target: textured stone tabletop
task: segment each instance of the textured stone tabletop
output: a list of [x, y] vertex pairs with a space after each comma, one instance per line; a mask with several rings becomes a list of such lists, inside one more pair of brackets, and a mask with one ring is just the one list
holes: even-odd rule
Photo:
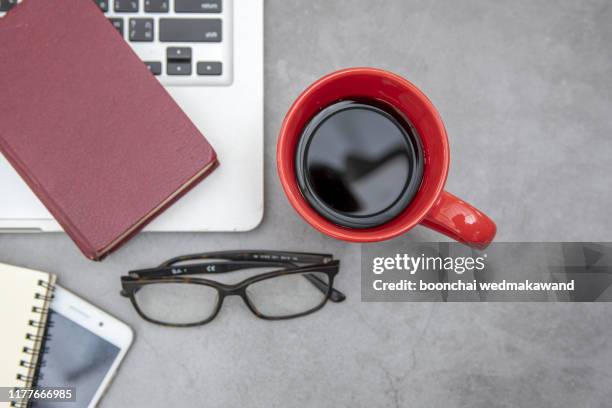
[[[102, 264], [86, 261], [64, 234], [28, 235], [0, 235], [0, 261], [56, 272], [61, 284], [128, 323], [136, 331], [135, 343], [100, 406], [105, 407], [390, 407], [609, 407], [612, 400], [612, 306], [604, 304], [524, 304], [360, 303], [360, 245], [342, 243], [322, 236], [299, 219], [283, 196], [275, 171], [275, 141], [284, 114], [299, 92], [318, 77], [335, 69], [352, 66], [376, 66], [394, 71], [414, 82], [431, 98], [445, 121], [450, 139], [452, 160], [447, 189], [489, 213], [498, 222], [500, 241], [612, 241], [610, 173], [612, 169], [612, 6], [610, 1], [492, 1], [268, 0], [265, 12], [265, 159], [265, 217], [260, 227], [249, 233], [141, 234]], [[213, 324], [193, 329], [166, 329], [142, 321], [119, 291], [119, 276], [130, 268], [148, 267], [177, 254], [239, 248], [285, 249], [332, 252], [343, 261], [336, 285], [349, 296], [346, 303], [332, 304], [305, 318], [282, 322], [257, 320], [238, 299], [230, 298]], [[439, 236], [419, 227], [399, 240], [440, 240]]]

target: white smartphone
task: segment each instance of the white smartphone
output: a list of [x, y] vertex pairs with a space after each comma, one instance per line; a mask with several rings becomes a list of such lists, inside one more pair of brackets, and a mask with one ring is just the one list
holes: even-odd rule
[[76, 402], [48, 402], [37, 400], [33, 402], [32, 407], [49, 407], [56, 408], [62, 406], [74, 408], [88, 408], [95, 407], [112, 379], [133, 340], [133, 332], [127, 325], [63, 288], [56, 286], [51, 304], [45, 344], [45, 352], [39, 378], [37, 382], [37, 387], [73, 387], [76, 397]]

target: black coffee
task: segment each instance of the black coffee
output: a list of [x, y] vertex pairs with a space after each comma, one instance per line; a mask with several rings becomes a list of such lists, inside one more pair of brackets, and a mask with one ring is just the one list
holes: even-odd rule
[[401, 213], [414, 197], [420, 185], [423, 169], [423, 157], [416, 131], [404, 117], [393, 109], [370, 101], [342, 101], [333, 104], [324, 109], [313, 118], [304, 130], [297, 148], [296, 167], [298, 182], [307, 202], [323, 216], [336, 224], [352, 228], [369, 228], [384, 224]]

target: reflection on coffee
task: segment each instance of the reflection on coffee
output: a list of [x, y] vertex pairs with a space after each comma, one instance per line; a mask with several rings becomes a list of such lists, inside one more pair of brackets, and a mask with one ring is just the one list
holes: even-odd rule
[[384, 224], [400, 214], [416, 194], [422, 178], [423, 158], [418, 136], [406, 118], [391, 108], [374, 101], [351, 100], [337, 102], [327, 107], [314, 116], [303, 132], [296, 153], [296, 172], [301, 191], [311, 206], [323, 216], [336, 224], [352, 228], [369, 228]]

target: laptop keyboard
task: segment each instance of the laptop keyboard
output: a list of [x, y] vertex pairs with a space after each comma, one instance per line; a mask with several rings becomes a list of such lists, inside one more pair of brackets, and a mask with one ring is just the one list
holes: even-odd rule
[[[154, 75], [165, 85], [230, 85], [232, 81], [232, 0], [88, 0], [95, 2], [117, 31], [139, 56]], [[19, 0], [0, 0], [0, 17], [17, 4]]]

